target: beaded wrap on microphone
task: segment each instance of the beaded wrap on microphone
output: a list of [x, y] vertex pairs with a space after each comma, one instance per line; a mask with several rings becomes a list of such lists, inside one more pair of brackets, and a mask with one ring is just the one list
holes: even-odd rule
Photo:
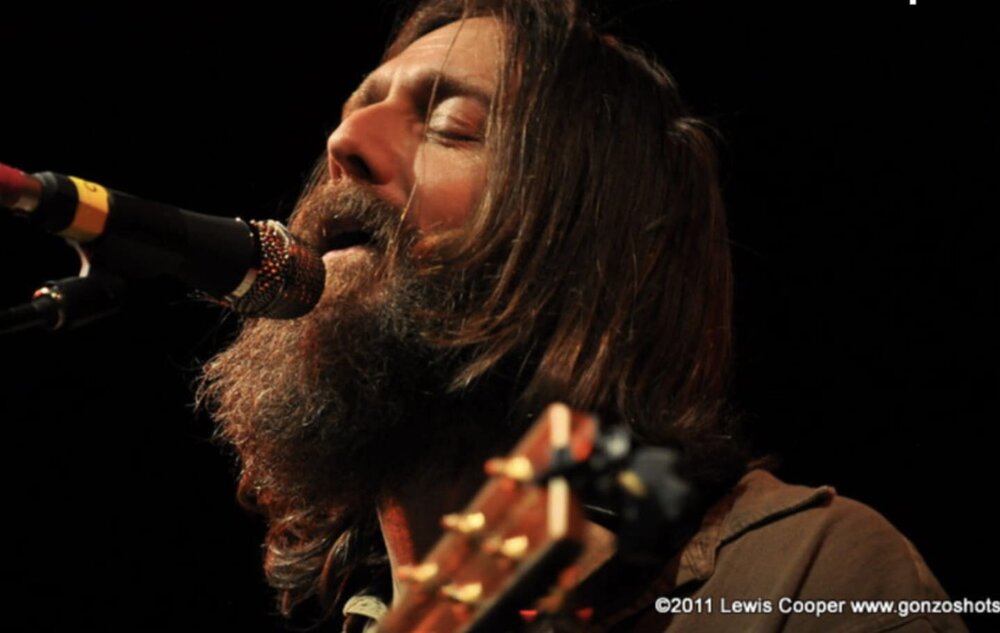
[[325, 267], [320, 255], [293, 237], [283, 225], [273, 220], [249, 222], [257, 237], [260, 261], [256, 276], [250, 288], [238, 298], [228, 297], [231, 309], [246, 316], [277, 319], [287, 319], [299, 317], [310, 311], [318, 302], [325, 284]]

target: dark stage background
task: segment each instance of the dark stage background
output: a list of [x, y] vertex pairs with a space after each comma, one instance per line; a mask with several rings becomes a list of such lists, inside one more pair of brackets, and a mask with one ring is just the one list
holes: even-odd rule
[[[994, 533], [986, 514], [996, 498], [996, 313], [995, 210], [996, 100], [995, 23], [984, 14], [901, 0], [853, 8], [841, 3], [804, 3], [794, 12], [699, 2], [617, 3], [619, 33], [655, 49], [696, 111], [716, 124], [727, 141], [722, 154], [737, 278], [738, 371], [733, 395], [760, 447], [784, 458], [778, 474], [800, 483], [833, 483], [840, 492], [875, 506], [916, 543], [952, 597], [999, 598]], [[150, 290], [172, 291], [168, 283], [148, 287], [123, 314], [74, 333], [29, 332], [0, 338], [5, 377], [0, 385], [0, 418], [4, 432], [4, 559], [9, 582], [0, 619], [5, 630], [279, 630], [260, 569], [262, 524], [234, 504], [234, 461], [210, 442], [211, 423], [192, 411], [190, 386], [198, 367], [232, 333], [233, 319], [175, 293], [158, 302]], [[235, 9], [229, 13], [143, 7], [112, 13], [41, 11], [0, 17], [3, 80], [0, 161], [25, 170], [71, 173], [149, 199], [225, 216], [266, 217], [287, 215], [350, 90], [376, 63], [391, 22], [392, 8], [373, 2], [364, 8], [302, 11]], [[74, 254], [63, 244], [4, 216], [0, 220], [0, 306], [24, 301], [41, 281], [75, 274]], [[973, 620], [986, 631], [1000, 619]]]

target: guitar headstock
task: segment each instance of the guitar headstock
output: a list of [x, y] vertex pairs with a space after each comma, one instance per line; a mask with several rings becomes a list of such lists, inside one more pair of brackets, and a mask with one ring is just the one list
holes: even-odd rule
[[381, 633], [438, 633], [495, 631], [558, 581], [561, 572], [574, 561], [582, 548], [586, 523], [581, 503], [572, 495], [568, 482], [561, 477], [550, 477], [540, 484], [539, 477], [553, 468], [553, 457], [582, 461], [591, 454], [597, 434], [597, 423], [592, 417], [572, 410], [563, 404], [552, 404], [507, 457], [489, 460], [484, 467], [491, 478], [462, 512], [441, 519], [446, 532], [422, 563], [396, 571], [403, 591], [396, 605], [378, 623]]

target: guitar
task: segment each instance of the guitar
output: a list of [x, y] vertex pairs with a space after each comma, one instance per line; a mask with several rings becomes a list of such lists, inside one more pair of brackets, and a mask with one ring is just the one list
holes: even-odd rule
[[[570, 567], [583, 549], [586, 520], [582, 504], [572, 492], [568, 480], [558, 474], [561, 468], [586, 461], [594, 450], [599, 428], [595, 419], [561, 404], [552, 404], [506, 458], [489, 459], [484, 468], [491, 478], [462, 512], [444, 516], [441, 524], [447, 531], [421, 563], [396, 570], [402, 591], [394, 607], [378, 622], [380, 633], [469, 633], [504, 630], [516, 624], [520, 609], [534, 605], [534, 609], [522, 615], [558, 610], [562, 597], [575, 581]], [[536, 602], [532, 601], [539, 595], [547, 596]]]

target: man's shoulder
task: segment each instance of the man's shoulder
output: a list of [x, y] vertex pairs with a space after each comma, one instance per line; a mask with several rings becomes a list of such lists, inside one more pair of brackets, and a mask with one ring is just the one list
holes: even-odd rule
[[[692, 542], [708, 538], [699, 548], [684, 550], [680, 569], [690, 573], [678, 577], [679, 593], [711, 599], [716, 607], [754, 605], [771, 611], [747, 616], [731, 615], [719, 622], [764, 627], [760, 630], [826, 630], [881, 631], [903, 626], [941, 631], [966, 630], [957, 617], [901, 612], [895, 607], [903, 602], [947, 600], [946, 594], [912, 543], [881, 514], [864, 503], [838, 495], [831, 486], [810, 487], [787, 484], [765, 471], [752, 471], [706, 515], [705, 524]], [[869, 605], [890, 605], [881, 613], [860, 613]], [[810, 610], [829, 607], [833, 611], [820, 616]]]
[[763, 533], [769, 536], [785, 533], [800, 538], [806, 534], [814, 534], [815, 545], [824, 547], [849, 546], [853, 549], [866, 547], [878, 549], [888, 546], [915, 553], [912, 544], [883, 515], [867, 504], [841, 495], [831, 486], [811, 487], [786, 483], [770, 473], [762, 470], [755, 470], [748, 473], [721, 504], [720, 548], [746, 535]]
[[774, 575], [783, 577], [787, 589], [792, 590], [791, 582], [794, 578], [800, 592], [827, 595], [834, 591], [846, 597], [877, 597], [895, 593], [901, 598], [912, 599], [944, 598], [944, 593], [913, 544], [881, 514], [866, 504], [837, 494], [830, 486], [812, 488], [784, 483], [772, 474], [762, 471], [751, 471], [734, 490], [723, 524], [718, 544], [716, 566], [721, 567], [732, 556], [744, 561], [754, 560], [758, 570], [774, 570]]

